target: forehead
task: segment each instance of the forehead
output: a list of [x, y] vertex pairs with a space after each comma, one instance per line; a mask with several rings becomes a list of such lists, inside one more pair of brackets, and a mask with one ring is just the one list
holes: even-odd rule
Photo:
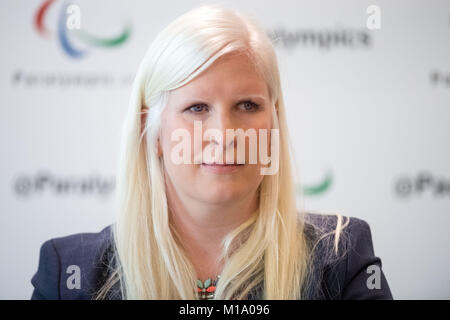
[[171, 91], [170, 95], [171, 99], [184, 98], [187, 96], [196, 96], [204, 98], [213, 97], [217, 97], [218, 95], [229, 96], [252, 94], [264, 95], [268, 97], [269, 93], [266, 81], [259, 74], [252, 63], [246, 55], [242, 54], [226, 54], [214, 62], [211, 66], [190, 82], [181, 87]]

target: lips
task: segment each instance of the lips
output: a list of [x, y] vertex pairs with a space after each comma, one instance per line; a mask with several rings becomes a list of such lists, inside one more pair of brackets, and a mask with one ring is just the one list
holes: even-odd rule
[[224, 163], [222, 164], [218, 163], [202, 163], [202, 165], [215, 166], [240, 166], [245, 164], [231, 163], [232, 164]]
[[232, 174], [238, 172], [239, 172], [240, 168], [244, 167], [244, 164], [234, 164], [236, 163], [229, 164], [223, 163], [225, 164], [213, 163], [208, 164], [206, 163], [202, 163], [201, 167], [207, 171], [214, 174]]

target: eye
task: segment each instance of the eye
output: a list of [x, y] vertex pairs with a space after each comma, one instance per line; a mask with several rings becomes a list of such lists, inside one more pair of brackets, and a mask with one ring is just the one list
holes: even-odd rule
[[249, 112], [251, 112], [258, 111], [258, 110], [260, 106], [257, 104], [249, 100], [247, 101], [243, 101], [241, 104], [243, 110]]
[[191, 106], [186, 109], [188, 111], [195, 113], [201, 113], [207, 109], [208, 108], [204, 105], [200, 104], [196, 104], [196, 105]]

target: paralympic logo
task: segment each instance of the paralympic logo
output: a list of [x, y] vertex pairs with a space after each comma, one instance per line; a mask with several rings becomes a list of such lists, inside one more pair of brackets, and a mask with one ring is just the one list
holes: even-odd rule
[[[65, 53], [71, 57], [76, 59], [84, 57], [88, 51], [86, 47], [82, 48], [77, 48], [73, 43], [71, 36], [76, 37], [76, 40], [82, 43], [88, 47], [102, 47], [106, 48], [115, 47], [120, 45], [127, 41], [131, 33], [131, 28], [129, 24], [125, 25], [119, 35], [109, 38], [98, 37], [82, 29], [76, 29], [70, 30], [70, 37], [66, 23], [67, 14], [70, 3], [64, 3], [61, 8], [59, 14], [57, 28], [57, 33], [58, 39]], [[44, 24], [44, 19], [47, 12], [51, 6], [56, 0], [45, 0], [36, 12], [34, 22], [35, 27], [38, 33], [45, 37], [50, 33]]]

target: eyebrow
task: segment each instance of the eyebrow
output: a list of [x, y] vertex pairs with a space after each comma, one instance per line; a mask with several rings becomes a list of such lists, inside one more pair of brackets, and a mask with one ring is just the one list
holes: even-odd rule
[[264, 100], [269, 97], [267, 97], [261, 94], [243, 94], [245, 95], [240, 95], [238, 99], [238, 100], [248, 98], [258, 98]]
[[[243, 94], [241, 95], [237, 95], [236, 100], [241, 101], [241, 100], [250, 99], [259, 99], [263, 100], [270, 99], [270, 97], [266, 97], [265, 95], [259, 94]], [[203, 101], [210, 100], [210, 97], [203, 98], [197, 97], [189, 97], [185, 99], [183, 99], [183, 103], [199, 103], [199, 101]]]

